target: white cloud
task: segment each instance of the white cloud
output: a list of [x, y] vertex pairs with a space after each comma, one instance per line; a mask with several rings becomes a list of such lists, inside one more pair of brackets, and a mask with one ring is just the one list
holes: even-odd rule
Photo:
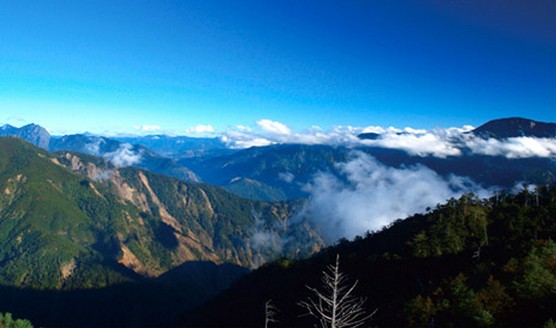
[[215, 131], [214, 127], [211, 125], [205, 125], [201, 124], [194, 127], [187, 128], [186, 131], [188, 133], [201, 134], [210, 133], [214, 133]]
[[[245, 126], [238, 126], [234, 129], [224, 132], [221, 140], [231, 148], [238, 149], [256, 146], [264, 146], [279, 143], [321, 144], [331, 144], [335, 145], [344, 144], [353, 144], [359, 142], [357, 136], [361, 129], [349, 126], [338, 126], [329, 131], [324, 131], [319, 127], [313, 126], [304, 133], [294, 133], [284, 124], [267, 120], [260, 120], [255, 130]], [[261, 121], [267, 122], [261, 124]]]
[[[460, 128], [434, 129], [429, 130], [407, 127], [403, 129], [392, 127], [385, 128], [378, 126], [361, 127], [347, 126], [336, 126], [326, 131], [317, 126], [312, 126], [302, 133], [293, 132], [284, 123], [263, 119], [256, 122], [256, 127], [238, 126], [222, 134], [222, 140], [231, 148], [237, 149], [283, 143], [312, 144], [321, 144], [352, 147], [362, 146], [377, 147], [402, 150], [413, 156], [431, 156], [441, 158], [452, 156], [460, 156], [467, 151], [477, 154], [495, 156], [504, 156], [508, 158], [520, 158], [535, 157], [556, 158], [556, 139], [522, 137], [500, 140], [479, 138], [468, 132], [475, 128], [467, 125]], [[376, 133], [380, 135], [374, 140], [362, 140], [357, 137], [362, 133]]]
[[281, 172], [278, 174], [278, 178], [283, 181], [287, 183], [291, 183], [294, 181], [295, 177], [296, 176], [292, 173], [290, 172]]
[[381, 134], [386, 132], [386, 131], [383, 127], [377, 126], [368, 126], [370, 127], [363, 128], [361, 132], [362, 133], [372, 133]]
[[100, 170], [93, 176], [93, 180], [98, 181], [105, 181], [111, 178], [112, 174], [113, 174], [112, 170]]
[[[250, 244], [253, 249], [259, 252], [265, 253], [282, 254], [285, 246], [288, 242], [288, 238], [285, 238], [279, 234], [282, 232], [287, 231], [287, 226], [278, 225], [274, 224], [268, 227], [261, 218], [261, 214], [254, 210], [252, 212], [254, 223], [251, 229]], [[266, 262], [259, 258], [255, 258], [254, 268]]]
[[94, 142], [89, 143], [85, 145], [85, 151], [92, 155], [94, 155], [96, 156], [100, 154], [100, 147], [104, 144], [106, 143], [104, 139], [99, 137], [96, 137]]
[[136, 126], [133, 128], [142, 132], [152, 132], [161, 130], [161, 127], [157, 125], [142, 125], [138, 126]]
[[110, 161], [114, 166], [119, 167], [125, 167], [140, 163], [142, 155], [140, 152], [135, 152], [132, 145], [128, 143], [123, 143], [116, 151], [108, 153], [102, 156]]
[[234, 130], [229, 130], [221, 137], [221, 141], [228, 145], [228, 147], [235, 149], [241, 149], [253, 147], [267, 146], [276, 143], [268, 139], [253, 133], [249, 132]]
[[291, 135], [292, 132], [291, 132], [290, 128], [286, 125], [282, 123], [265, 119], [261, 119], [256, 122], [257, 124], [263, 131], [273, 133], [279, 135]]
[[412, 155], [423, 156], [428, 156], [430, 155], [438, 157], [457, 156], [461, 155], [461, 150], [455, 145], [445, 138], [445, 135], [440, 134], [423, 130], [406, 129], [406, 133], [397, 133], [387, 132], [380, 135], [380, 137], [375, 140], [363, 140], [362, 143], [369, 146], [375, 146], [379, 147], [403, 150]]
[[343, 237], [352, 238], [357, 235], [361, 235], [368, 231], [377, 230], [395, 220], [399, 218], [404, 218], [413, 214], [425, 211], [427, 207], [433, 207], [453, 197], [458, 197], [464, 193], [471, 192], [477, 193], [481, 196], [488, 196], [488, 192], [481, 189], [468, 179], [454, 176], [446, 179], [424, 166], [415, 166], [401, 169], [385, 166], [370, 156], [360, 152], [354, 152], [351, 160], [345, 163], [337, 164], [338, 173], [318, 173], [307, 187], [310, 194], [309, 201], [301, 215], [306, 215], [320, 228], [329, 243]]
[[476, 154], [495, 156], [504, 156], [508, 158], [549, 157], [556, 157], [556, 139], [522, 137], [510, 138], [502, 140], [492, 139], [483, 139], [474, 137], [465, 140], [465, 145]]

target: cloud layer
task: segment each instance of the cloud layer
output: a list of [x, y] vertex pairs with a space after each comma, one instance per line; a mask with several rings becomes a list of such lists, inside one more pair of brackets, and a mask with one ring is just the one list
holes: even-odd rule
[[[240, 126], [222, 133], [222, 139], [229, 147], [238, 149], [282, 143], [315, 144], [341, 145], [351, 147], [362, 146], [377, 147], [402, 150], [414, 156], [432, 156], [442, 158], [453, 156], [460, 156], [466, 153], [493, 156], [503, 156], [509, 158], [518, 158], [537, 157], [556, 158], [556, 139], [524, 137], [510, 138], [501, 140], [495, 139], [484, 139], [469, 133], [474, 127], [466, 126], [459, 128], [435, 129], [428, 130], [408, 128], [398, 129], [393, 127], [385, 128], [377, 126], [364, 127], [338, 126], [326, 131], [317, 126], [312, 127], [301, 133], [294, 132], [285, 124], [267, 119], [257, 120], [255, 128]], [[377, 137], [371, 140], [362, 140], [357, 137], [362, 133], [377, 133]]]
[[155, 132], [161, 130], [161, 127], [158, 125], [143, 125], [139, 126], [135, 126], [134, 128], [139, 131], [144, 132], [150, 133]]
[[103, 157], [110, 161], [114, 166], [119, 167], [125, 167], [134, 165], [140, 163], [143, 155], [139, 152], [134, 151], [133, 146], [128, 143], [123, 143], [117, 150], [104, 154]]
[[351, 238], [369, 231], [377, 230], [397, 219], [425, 211], [427, 207], [433, 207], [453, 197], [458, 197], [465, 193], [473, 192], [482, 196], [488, 196], [488, 192], [480, 188], [468, 179], [455, 176], [445, 179], [425, 166], [416, 166], [399, 169], [385, 166], [366, 154], [359, 152], [353, 152], [351, 160], [347, 162], [336, 164], [337, 174], [327, 173], [318, 173], [307, 187], [310, 194], [308, 203], [300, 215], [309, 217], [321, 231], [328, 242], [333, 242], [343, 237]]
[[546, 157], [556, 157], [556, 139], [525, 137], [518, 137], [502, 140], [492, 139], [470, 138], [466, 141], [466, 146], [470, 148], [474, 153], [493, 156], [504, 156], [508, 158]]
[[184, 131], [189, 134], [201, 134], [214, 133], [215, 131], [214, 127], [211, 125], [205, 125], [201, 124], [196, 126], [188, 128]]

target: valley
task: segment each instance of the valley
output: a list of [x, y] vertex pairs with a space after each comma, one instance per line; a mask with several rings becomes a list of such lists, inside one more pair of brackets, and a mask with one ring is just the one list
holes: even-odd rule
[[[388, 299], [387, 293], [361, 276], [363, 269], [355, 269], [354, 257], [385, 270], [369, 272], [373, 276], [392, 273], [404, 265], [420, 277], [422, 261], [436, 265], [438, 256], [454, 262], [450, 270], [428, 281], [430, 291], [458, 272], [474, 275], [461, 267], [462, 257], [485, 243], [473, 223], [464, 224], [444, 240], [434, 241], [427, 229], [445, 229], [438, 220], [469, 220], [467, 212], [478, 214], [486, 227], [494, 227], [512, 219], [496, 217], [507, 210], [490, 197], [506, 197], [508, 204], [519, 204], [519, 197], [536, 197], [546, 218], [551, 217], [552, 193], [556, 171], [553, 157], [527, 153], [503, 153], [505, 143], [527, 140], [550, 143], [556, 136], [555, 126], [523, 119], [506, 119], [489, 122], [481, 127], [446, 139], [457, 154], [423, 153], [381, 144], [392, 138], [420, 138], [424, 135], [394, 134], [354, 135], [357, 141], [344, 144], [280, 144], [242, 149], [231, 148], [219, 139], [158, 136], [113, 138], [91, 135], [51, 136], [37, 124], [16, 128], [4, 125], [0, 130], [0, 232], [0, 287], [5, 298], [0, 303], [0, 308], [42, 325], [81, 326], [223, 325], [256, 326], [258, 321], [246, 314], [237, 322], [227, 317], [221, 303], [244, 299], [246, 290], [253, 298], [239, 302], [244, 309], [231, 307], [232, 312], [254, 311], [266, 297], [293, 314], [296, 293], [274, 294], [280, 284], [295, 286], [315, 275], [315, 269], [334, 253], [341, 253], [352, 275], [361, 279], [366, 289], [378, 289], [379, 299]], [[535, 225], [534, 238], [527, 234], [528, 246], [553, 238], [552, 223], [525, 208], [524, 215], [534, 215]], [[397, 313], [417, 294], [404, 294], [385, 307]], [[499, 245], [489, 238], [493, 266], [489, 274], [499, 275]], [[376, 319], [383, 325], [403, 325], [410, 324], [378, 313]], [[499, 147], [500, 151], [479, 151], [474, 145], [482, 142]], [[284, 325], [297, 325], [295, 318], [285, 315]], [[225, 293], [200, 308], [203, 303], [230, 287]], [[446, 316], [446, 322], [471, 323]], [[202, 314], [207, 311], [220, 313], [216, 318]], [[514, 294], [513, 299], [535, 307]], [[431, 318], [419, 313], [422, 324]], [[488, 200], [469, 198], [472, 193]], [[52, 304], [48, 310], [41, 307], [44, 303]], [[274, 281], [262, 287], [260, 281]], [[505, 312], [501, 320], [512, 317]], [[450, 205], [459, 208], [452, 214]], [[474, 288], [483, 288], [484, 280]], [[408, 291], [416, 288], [408, 282]], [[291, 287], [300, 292], [303, 286]]]
[[0, 328], [305, 327], [342, 328], [375, 327], [556, 327], [556, 7], [555, 0], [453, 1], [256, 1], [0, 0]]

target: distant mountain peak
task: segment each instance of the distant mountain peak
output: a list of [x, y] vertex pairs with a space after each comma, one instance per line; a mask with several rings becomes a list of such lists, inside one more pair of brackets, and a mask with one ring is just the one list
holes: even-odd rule
[[379, 133], [369, 132], [365, 132], [367, 133], [362, 133], [357, 136], [359, 139], [364, 140], [375, 140], [379, 138], [380, 136], [380, 134]]
[[500, 139], [518, 137], [556, 138], [556, 124], [536, 121], [529, 119], [518, 117], [510, 117], [512, 118], [507, 118], [492, 120], [471, 131], [475, 135], [484, 138], [493, 138]]
[[51, 137], [51, 136], [46, 129], [39, 125], [31, 123], [27, 125], [17, 128], [7, 124], [0, 128], [0, 136], [13, 136], [18, 137], [44, 149], [48, 149]]
[[16, 129], [15, 128], [15, 127], [11, 125], [7, 124], [6, 124], [2, 126], [1, 125], [0, 130]]

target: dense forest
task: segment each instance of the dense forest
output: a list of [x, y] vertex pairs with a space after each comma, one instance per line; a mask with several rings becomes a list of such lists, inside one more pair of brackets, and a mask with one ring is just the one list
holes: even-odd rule
[[374, 326], [553, 326], [556, 318], [556, 214], [556, 188], [545, 187], [527, 188], [516, 194], [499, 193], [489, 199], [480, 199], [470, 194], [449, 201], [425, 213], [399, 220], [377, 232], [371, 232], [352, 241], [343, 240], [306, 260], [295, 261], [284, 259], [271, 263], [244, 277], [233, 287], [203, 307], [185, 315], [181, 325], [192, 326], [263, 326], [265, 322], [265, 305], [271, 299], [273, 312], [268, 326], [311, 326], [318, 323], [317, 317], [307, 316], [300, 302], [315, 294], [307, 286], [316, 287], [322, 285], [323, 270], [335, 261], [337, 255], [340, 259], [339, 269], [353, 282], [358, 281], [353, 293], [367, 299], [362, 308], [369, 314], [377, 312], [364, 323]]
[[[236, 248], [238, 254], [247, 254], [248, 238], [277, 225], [291, 244], [291, 250], [302, 258], [305, 248], [313, 249], [312, 229], [295, 230], [296, 225], [278, 225], [299, 207], [301, 202], [266, 203], [249, 201], [207, 185], [186, 183], [131, 168], [112, 170], [112, 178], [98, 181], [88, 175], [102, 172], [102, 160], [65, 153], [51, 154], [16, 139], [1, 140], [0, 177], [4, 197], [0, 201], [3, 219], [0, 225], [0, 270], [0, 311], [7, 313], [2, 320], [12, 322], [14, 318], [25, 318], [39, 326], [264, 326], [276, 326], [314, 326], [319, 318], [307, 314], [307, 303], [323, 288], [321, 278], [331, 265], [344, 275], [347, 286], [354, 286], [352, 295], [364, 318], [370, 316], [364, 323], [377, 326], [552, 326], [556, 316], [556, 188], [547, 186], [525, 187], [518, 194], [499, 192], [487, 200], [468, 194], [389, 225], [352, 241], [342, 240], [306, 260], [281, 259], [265, 265], [240, 279], [235, 285], [202, 307], [196, 307], [246, 273], [246, 269], [228, 263], [217, 265], [208, 258], [185, 258], [176, 265], [172, 257], [179, 244], [170, 225], [176, 222], [210, 241], [201, 250], [209, 245], [226, 255]], [[166, 273], [152, 277], [118, 263], [128, 251], [133, 252], [145, 268], [167, 268]], [[133, 186], [137, 197], [125, 198], [120, 188]], [[268, 320], [269, 306], [272, 310], [272, 320]]]
[[[0, 140], [0, 311], [11, 313], [16, 318], [26, 318], [38, 326], [118, 326], [160, 326], [210, 298], [255, 266], [286, 252], [303, 256], [305, 246], [312, 254], [315, 236], [309, 226], [300, 221], [295, 224], [286, 224], [302, 203], [296, 202], [267, 203], [247, 200], [210, 185], [188, 183], [134, 168], [115, 168], [100, 158], [65, 152], [49, 153], [17, 138], [6, 137]], [[290, 242], [278, 244], [254, 242], [258, 234], [280, 241], [283, 236]]]

